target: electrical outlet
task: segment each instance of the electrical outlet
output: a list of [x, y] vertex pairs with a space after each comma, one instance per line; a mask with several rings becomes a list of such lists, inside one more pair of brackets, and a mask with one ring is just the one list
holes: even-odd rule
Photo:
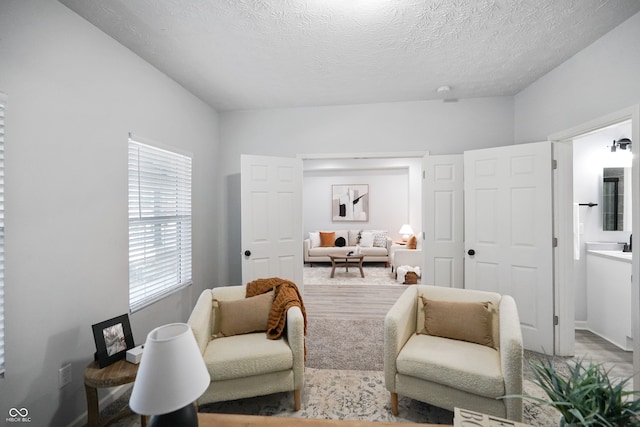
[[71, 365], [70, 363], [63, 366], [59, 369], [59, 388], [61, 388], [71, 383], [72, 381], [72, 372]]

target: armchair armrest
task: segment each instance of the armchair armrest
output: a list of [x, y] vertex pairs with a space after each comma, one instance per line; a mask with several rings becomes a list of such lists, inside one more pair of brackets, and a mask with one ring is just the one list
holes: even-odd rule
[[206, 347], [212, 336], [212, 323], [211, 319], [212, 313], [212, 305], [213, 303], [211, 290], [207, 289], [201, 293], [191, 314], [187, 322], [191, 327], [200, 351], [204, 354]]
[[287, 310], [287, 340], [292, 351], [293, 355], [293, 361], [294, 381], [295, 389], [302, 389], [304, 384], [304, 364], [305, 360], [304, 339], [304, 320], [301, 309], [294, 305]]
[[[500, 302], [499, 311], [500, 335], [500, 351], [501, 365], [505, 383], [505, 391], [506, 395], [521, 395], [523, 388], [523, 343], [519, 317], [516, 304], [514, 300], [511, 296], [503, 295]], [[507, 419], [522, 422], [522, 398], [510, 398], [505, 400], [505, 404], [507, 409]]]
[[399, 353], [408, 340], [416, 331], [417, 301], [417, 286], [412, 286], [407, 289], [390, 309], [385, 317], [384, 324], [384, 367], [385, 383], [389, 391], [395, 392], [396, 360]]
[[413, 267], [420, 267], [422, 270], [422, 249], [405, 249], [399, 248], [394, 251], [393, 260], [393, 266], [396, 268], [403, 265], [407, 265]]

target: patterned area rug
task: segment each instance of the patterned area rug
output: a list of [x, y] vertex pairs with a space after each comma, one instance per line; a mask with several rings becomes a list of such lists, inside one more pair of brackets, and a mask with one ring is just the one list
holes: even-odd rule
[[[372, 421], [409, 422], [444, 424], [452, 424], [453, 414], [449, 411], [401, 396], [399, 400], [399, 416], [392, 416], [389, 393], [384, 386], [382, 351], [382, 320], [355, 320], [311, 319], [308, 326], [308, 356], [305, 372], [305, 387], [302, 394], [302, 410], [294, 412], [292, 393], [282, 393], [200, 406], [201, 412], [230, 413], [305, 418], [342, 419]], [[553, 408], [540, 407], [525, 399], [524, 408], [525, 422], [535, 426], [553, 426], [559, 424], [559, 415]], [[540, 397], [544, 397], [542, 391], [530, 381], [530, 374], [525, 370], [524, 394]], [[120, 427], [140, 426], [139, 417], [131, 416], [113, 425]], [[129, 394], [127, 393], [105, 411], [112, 412], [126, 404]], [[545, 356], [535, 353], [525, 352], [525, 358], [541, 358]], [[560, 364], [562, 359], [554, 360]]]

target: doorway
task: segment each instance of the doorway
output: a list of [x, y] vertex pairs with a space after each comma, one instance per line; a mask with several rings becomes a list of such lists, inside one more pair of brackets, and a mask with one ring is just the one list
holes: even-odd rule
[[[580, 139], [601, 132], [606, 129], [615, 130], [617, 125], [630, 122], [630, 134], [628, 138], [637, 142], [640, 138], [640, 107], [636, 105], [550, 136], [549, 139], [554, 142], [554, 158], [558, 163], [554, 178], [554, 234], [558, 240], [555, 256], [554, 278], [555, 283], [556, 313], [559, 319], [556, 329], [556, 355], [570, 356], [575, 353], [575, 338], [576, 320], [582, 316], [580, 300], [576, 301], [581, 291], [579, 287], [580, 274], [576, 269], [576, 257], [580, 257], [584, 248], [576, 245], [575, 238], [577, 232], [579, 236], [581, 231], [580, 223], [586, 228], [585, 222], [590, 213], [583, 211], [589, 207], [580, 207], [577, 217], [582, 219], [574, 220], [575, 213], [573, 203], [590, 203], [586, 200], [579, 200], [574, 197], [574, 168], [580, 168], [574, 161], [573, 149], [579, 150]], [[631, 314], [634, 372], [638, 372], [640, 366], [639, 317], [640, 305], [639, 278], [639, 256], [632, 259]], [[640, 188], [632, 188], [632, 229], [640, 229]], [[632, 159], [632, 182], [639, 183], [639, 160], [637, 154]], [[602, 155], [608, 154], [606, 145], [612, 145], [613, 139], [603, 146]], [[638, 147], [631, 146], [631, 152], [638, 153]], [[600, 203], [598, 199], [591, 203]], [[593, 218], [599, 215], [590, 214]], [[637, 375], [634, 382], [640, 379]]]

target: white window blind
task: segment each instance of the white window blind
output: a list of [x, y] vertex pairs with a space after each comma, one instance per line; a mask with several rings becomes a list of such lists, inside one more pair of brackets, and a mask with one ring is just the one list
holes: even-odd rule
[[0, 93], [0, 377], [4, 377], [5, 367], [4, 325], [4, 145], [5, 113], [6, 98], [4, 94]]
[[192, 283], [192, 245], [191, 190], [192, 161], [190, 157], [142, 143], [130, 138], [128, 154], [129, 236], [129, 279], [130, 311], [136, 311]]

